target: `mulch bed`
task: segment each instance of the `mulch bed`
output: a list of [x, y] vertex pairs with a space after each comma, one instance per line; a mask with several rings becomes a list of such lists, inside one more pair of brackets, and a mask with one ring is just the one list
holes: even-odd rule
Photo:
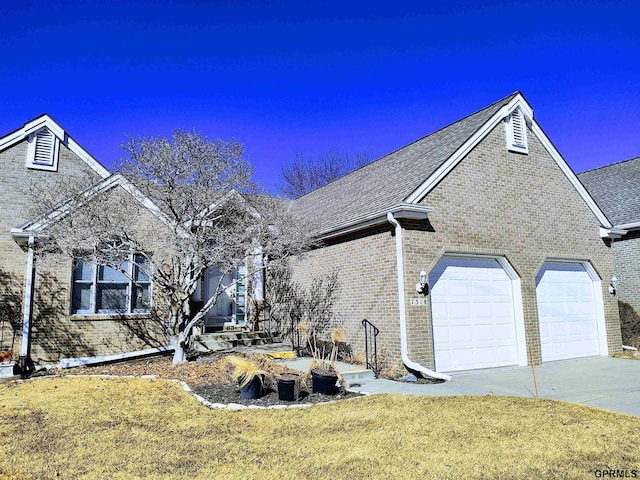
[[312, 404], [328, 402], [361, 396], [360, 394], [351, 392], [341, 393], [334, 395], [325, 395], [317, 393], [310, 393], [311, 388], [303, 387], [300, 388], [298, 399], [294, 401], [284, 401], [279, 399], [277, 389], [277, 385], [272, 386], [267, 384], [263, 390], [262, 396], [256, 399], [242, 399], [240, 396], [240, 389], [238, 385], [233, 383], [222, 383], [203, 386], [192, 388], [193, 392], [201, 396], [212, 403], [219, 403], [226, 404], [233, 403], [248, 406], [254, 406], [267, 407], [279, 405]]
[[[232, 369], [225, 360], [226, 354], [214, 353], [196, 362], [192, 361], [183, 365], [173, 366], [170, 357], [156, 357], [99, 366], [78, 367], [69, 369], [53, 369], [34, 373], [32, 377], [52, 375], [99, 375], [132, 376], [154, 375], [160, 378], [180, 380], [188, 384], [192, 391], [212, 403], [228, 404], [233, 403], [249, 406], [253, 405], [264, 407], [279, 405], [311, 404], [320, 403], [358, 397], [361, 394], [349, 392], [341, 392], [334, 395], [324, 395], [311, 392], [311, 381], [300, 381], [298, 400], [290, 402], [278, 400], [277, 385], [265, 380], [263, 395], [256, 399], [241, 399], [240, 394], [240, 389], [237, 382], [232, 381], [231, 376]], [[274, 362], [273, 369], [279, 373], [301, 373], [289, 370], [284, 365]]]

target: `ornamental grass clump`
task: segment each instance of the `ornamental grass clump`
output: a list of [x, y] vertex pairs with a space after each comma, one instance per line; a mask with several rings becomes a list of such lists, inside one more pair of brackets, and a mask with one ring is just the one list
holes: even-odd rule
[[[311, 370], [324, 374], [337, 374], [336, 365], [340, 342], [344, 342], [346, 335], [344, 327], [336, 327], [331, 330], [330, 340], [330, 347], [327, 352], [327, 342], [323, 342], [319, 344], [317, 337], [314, 335], [308, 338], [308, 344], [312, 354], [313, 360], [311, 364]], [[302, 330], [305, 331], [305, 326]]]
[[226, 360], [235, 368], [232, 374], [233, 379], [239, 382], [240, 387], [242, 388], [250, 384], [255, 377], [259, 378], [261, 383], [263, 382], [263, 378], [268, 375], [267, 370], [263, 369], [259, 362], [249, 358], [233, 355], [229, 355]]

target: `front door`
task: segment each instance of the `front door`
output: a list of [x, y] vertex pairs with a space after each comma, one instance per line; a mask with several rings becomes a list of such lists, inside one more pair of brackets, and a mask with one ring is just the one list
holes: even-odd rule
[[205, 332], [221, 331], [225, 325], [234, 326], [240, 326], [244, 325], [245, 315], [245, 280], [246, 270], [244, 266], [223, 275], [219, 267], [212, 267], [207, 269], [205, 276], [205, 299], [209, 299], [219, 291], [221, 291], [217, 298], [216, 302], [205, 316]]

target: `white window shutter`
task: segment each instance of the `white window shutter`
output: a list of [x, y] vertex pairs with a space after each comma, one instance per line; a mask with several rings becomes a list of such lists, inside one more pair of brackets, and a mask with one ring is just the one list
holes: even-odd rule
[[42, 128], [30, 136], [27, 157], [27, 167], [32, 169], [49, 170], [53, 171], [57, 169], [59, 146], [59, 140], [51, 131], [46, 128]]
[[523, 114], [520, 109], [516, 109], [505, 119], [507, 143], [507, 150], [522, 153], [528, 153], [527, 134], [526, 122]]

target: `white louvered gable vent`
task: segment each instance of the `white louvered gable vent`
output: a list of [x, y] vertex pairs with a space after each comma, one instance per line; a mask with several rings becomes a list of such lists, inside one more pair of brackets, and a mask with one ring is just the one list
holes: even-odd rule
[[30, 135], [27, 156], [27, 168], [53, 171], [57, 170], [59, 143], [58, 139], [48, 128], [43, 128]]
[[508, 150], [528, 154], [527, 135], [527, 130], [525, 118], [521, 110], [518, 108], [511, 113], [505, 120], [506, 129], [507, 145]]

